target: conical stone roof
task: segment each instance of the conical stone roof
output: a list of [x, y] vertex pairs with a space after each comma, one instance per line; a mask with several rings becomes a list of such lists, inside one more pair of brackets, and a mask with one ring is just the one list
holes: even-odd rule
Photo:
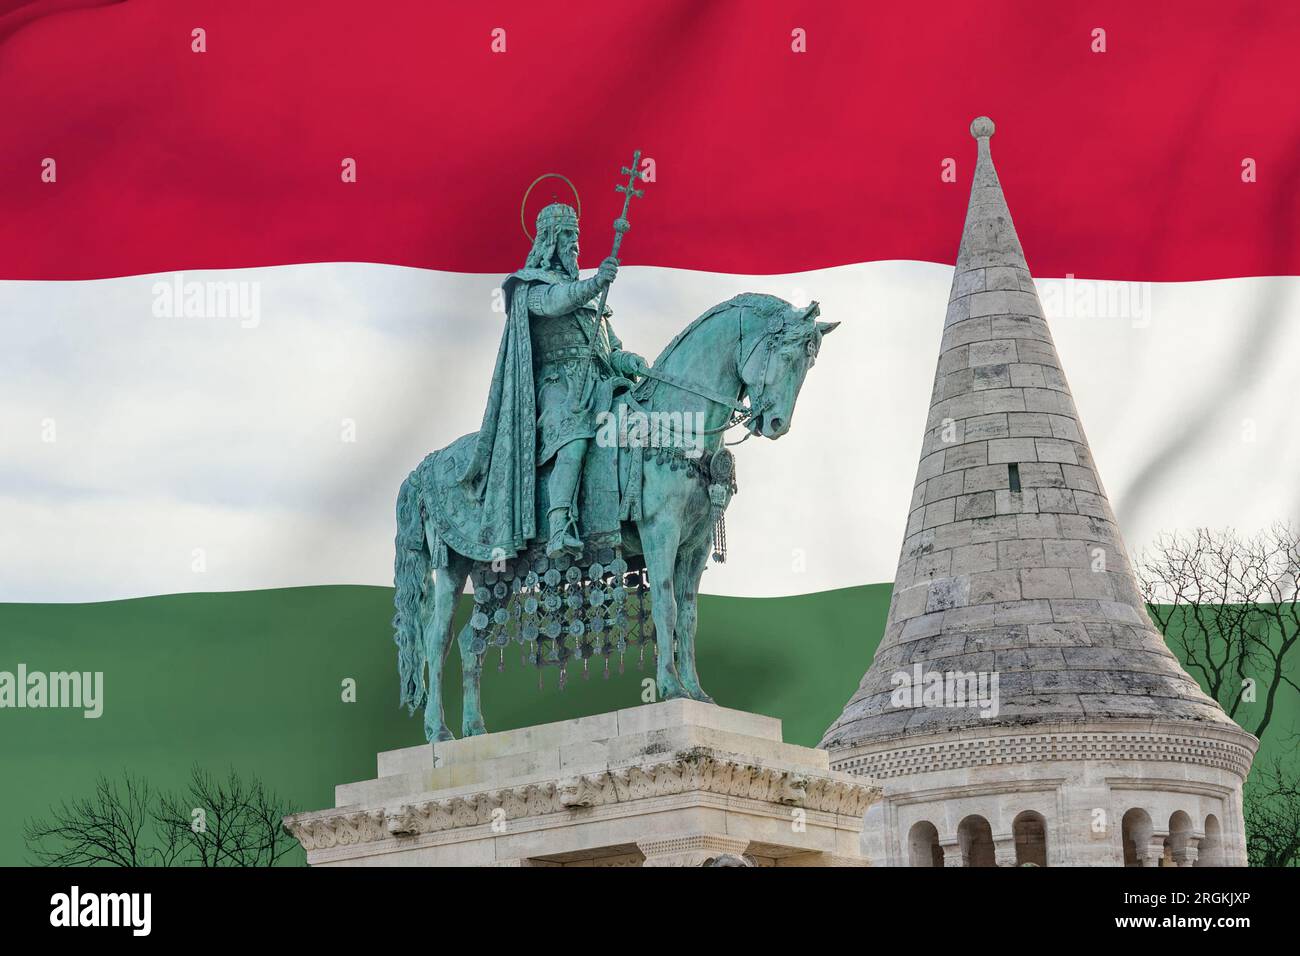
[[[1090, 451], [993, 164], [989, 145], [994, 123], [984, 116], [972, 122], [978, 157], [944, 328], [928, 419], [885, 633], [860, 687], [821, 741], [832, 750], [867, 742], [963, 728], [1142, 718], [1234, 724], [1184, 671], [1146, 615], [1130, 560]], [[997, 716], [982, 716], [978, 706], [900, 706], [893, 698], [897, 674], [915, 675], [919, 673], [976, 672], [999, 675]]]

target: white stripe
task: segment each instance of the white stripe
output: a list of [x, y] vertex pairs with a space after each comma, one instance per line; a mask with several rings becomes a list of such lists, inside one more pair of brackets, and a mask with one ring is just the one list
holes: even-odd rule
[[[332, 583], [390, 584], [394, 497], [399, 483], [425, 453], [478, 426], [503, 317], [490, 308], [500, 277], [441, 273], [370, 264], [320, 264], [187, 274], [185, 279], [258, 282], [259, 322], [228, 318], [157, 318], [153, 275], [93, 282], [0, 282], [0, 601], [83, 601], [200, 590], [231, 590]], [[936, 264], [884, 261], [787, 276], [750, 277], [654, 268], [624, 268], [610, 298], [624, 345], [652, 359], [673, 334], [704, 309], [741, 291], [771, 292], [794, 301], [820, 300], [826, 320], [842, 320], [805, 384], [791, 433], [775, 444], [754, 438], [738, 449], [739, 493], [728, 515], [731, 560], [706, 572], [703, 590], [719, 595], [780, 596], [892, 580], [910, 497], [952, 270]], [[1080, 317], [1094, 283], [1079, 283], [1051, 323], [1085, 428], [1130, 545], [1137, 551], [1161, 530], [1230, 524], [1246, 531], [1298, 513], [1300, 441], [1294, 420], [1295, 356], [1300, 354], [1300, 278], [1282, 277], [1151, 285], [1149, 317]], [[342, 441], [345, 420], [355, 421], [356, 442]]]

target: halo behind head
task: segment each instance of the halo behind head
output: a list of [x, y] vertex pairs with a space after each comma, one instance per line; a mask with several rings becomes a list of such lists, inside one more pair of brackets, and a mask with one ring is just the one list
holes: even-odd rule
[[558, 206], [569, 210], [574, 213], [575, 220], [581, 218], [581, 201], [576, 187], [566, 176], [556, 173], [545, 173], [535, 179], [529, 186], [525, 193], [521, 203], [520, 214], [521, 227], [529, 243], [534, 242], [534, 235], [528, 232], [525, 211], [529, 196], [536, 185], [548, 178], [553, 178], [561, 180], [568, 185], [574, 196], [576, 206], [576, 210], [564, 204], [556, 202], [549, 205], [542, 210], [537, 219], [537, 226], [542, 226], [542, 216], [552, 209]]

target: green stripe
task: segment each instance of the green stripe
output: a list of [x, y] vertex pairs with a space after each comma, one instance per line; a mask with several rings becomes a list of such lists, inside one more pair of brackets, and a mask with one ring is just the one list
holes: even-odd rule
[[[0, 604], [0, 669], [104, 671], [104, 715], [92, 721], [73, 710], [0, 710], [0, 866], [25, 862], [22, 825], [60, 801], [90, 794], [97, 772], [114, 776], [126, 769], [165, 789], [182, 785], [195, 762], [217, 772], [233, 766], [246, 776], [256, 775], [303, 810], [333, 806], [333, 785], [375, 776], [375, 752], [423, 743], [421, 720], [399, 709], [394, 645], [391, 638], [392, 591], [384, 588], [336, 586], [246, 592], [175, 595], [96, 604]], [[873, 585], [805, 596], [765, 599], [702, 597], [698, 643], [702, 684], [722, 705], [782, 718], [787, 740], [813, 746], [854, 690], [868, 665], [887, 612], [889, 585]], [[545, 671], [546, 691], [537, 690], [538, 672], [507, 648], [504, 673], [490, 656], [483, 683], [488, 728], [502, 730], [641, 704], [641, 679], [653, 675], [653, 657], [640, 672], [630, 654], [623, 675], [593, 672], [586, 682], [571, 664], [568, 688], [560, 693], [554, 668]], [[454, 651], [448, 666], [448, 724], [459, 731], [459, 666]], [[341, 702], [341, 682], [350, 676], [358, 683], [357, 703]]]
[[[25, 862], [22, 825], [59, 802], [90, 794], [97, 773], [119, 776], [125, 769], [165, 789], [182, 785], [194, 763], [219, 772], [233, 766], [245, 776], [256, 776], [304, 810], [333, 806], [333, 785], [374, 777], [376, 752], [422, 743], [421, 719], [399, 710], [389, 588], [335, 586], [246, 592], [175, 595], [96, 604], [0, 604], [0, 670], [104, 671], [104, 716], [88, 721], [76, 710], [0, 710], [0, 866]], [[769, 599], [701, 597], [699, 645], [701, 681], [721, 705], [780, 717], [788, 741], [813, 747], [856, 688], [882, 632], [888, 608], [889, 585], [871, 585], [810, 595]], [[483, 681], [488, 728], [501, 730], [634, 706], [641, 702], [641, 680], [653, 674], [652, 658], [640, 672], [630, 654], [624, 675], [604, 680], [596, 668], [586, 682], [572, 665], [568, 689], [560, 693], [554, 669], [545, 670], [546, 691], [537, 691], [538, 671], [521, 663], [518, 648], [507, 650], [503, 673], [489, 656]], [[1284, 691], [1255, 766], [1279, 754], [1295, 759], [1286, 737], [1300, 722], [1300, 696]], [[448, 724], [459, 729], [459, 665], [453, 651], [446, 680]], [[350, 676], [358, 686], [357, 703], [342, 703], [341, 682]]]

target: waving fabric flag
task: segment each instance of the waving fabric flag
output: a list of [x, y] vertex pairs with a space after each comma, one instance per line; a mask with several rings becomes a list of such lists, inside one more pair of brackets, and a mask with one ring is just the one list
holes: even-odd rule
[[[650, 358], [704, 309], [744, 291], [773, 293], [842, 323], [810, 374], [789, 436], [737, 449], [738, 494], [729, 510], [731, 560], [705, 572], [700, 646], [723, 677], [720, 703], [757, 706], [761, 673], [787, 672], [802, 688], [760, 703], [785, 718], [791, 738], [814, 744], [864, 672], [888, 602], [974, 163], [968, 124], [978, 114], [996, 118], [998, 169], [1111, 501], [1135, 556], [1165, 531], [1230, 526], [1249, 531], [1300, 515], [1300, 434], [1294, 421], [1295, 357], [1300, 354], [1300, 129], [1292, 76], [1299, 14], [1286, 6], [1096, 4], [1087, 12], [1028, 3], [940, 3], [921, 19], [904, 6], [780, 2], [505, 5], [202, 2], [35, 2], [0, 5], [0, 198], [0, 665], [106, 671], [105, 710], [95, 727], [22, 715], [32, 729], [22, 760], [72, 787], [93, 772], [65, 755], [95, 751], [168, 767], [236, 755], [276, 773], [305, 800], [363, 768], [356, 755], [420, 738], [398, 712], [388, 624], [396, 488], [425, 454], [478, 427], [502, 325], [501, 282], [528, 254], [520, 202], [539, 174], [562, 173], [578, 190], [586, 271], [605, 255], [621, 200], [611, 186], [637, 148], [648, 193], [636, 206], [609, 301], [624, 345]], [[537, 679], [512, 659], [499, 679], [522, 688], [496, 728], [620, 706], [637, 682], [542, 696], [523, 693]], [[358, 744], [308, 766], [285, 765], [323, 732]], [[522, 212], [528, 218], [567, 186], [548, 179]], [[337, 703], [344, 679], [360, 682], [355, 711]], [[0, 860], [20, 855], [17, 837], [0, 836]]]

